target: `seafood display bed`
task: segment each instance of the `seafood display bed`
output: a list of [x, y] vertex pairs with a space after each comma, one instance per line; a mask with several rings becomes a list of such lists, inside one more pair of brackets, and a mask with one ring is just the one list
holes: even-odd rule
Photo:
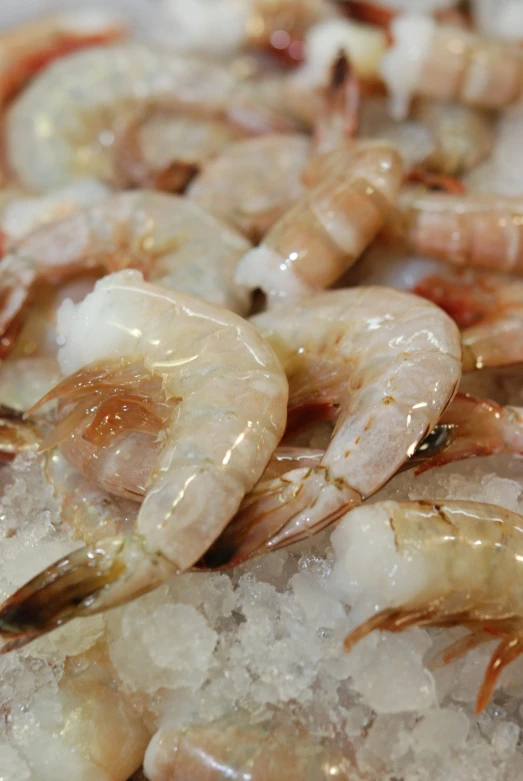
[[41, 2], [0, 9], [0, 105], [3, 112], [0, 215], [0, 781], [328, 781], [520, 781], [523, 777], [523, 168], [523, 1], [383, 0], [378, 4], [353, 0], [115, 0], [105, 9], [81, 2]]

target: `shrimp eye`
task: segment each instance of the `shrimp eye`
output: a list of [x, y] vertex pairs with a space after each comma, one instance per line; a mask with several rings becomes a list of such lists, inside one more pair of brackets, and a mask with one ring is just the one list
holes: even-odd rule
[[424, 438], [413, 455], [411, 459], [421, 458], [425, 459], [434, 456], [443, 450], [450, 443], [451, 437], [451, 432], [448, 426], [444, 425], [437, 425], [428, 436]]

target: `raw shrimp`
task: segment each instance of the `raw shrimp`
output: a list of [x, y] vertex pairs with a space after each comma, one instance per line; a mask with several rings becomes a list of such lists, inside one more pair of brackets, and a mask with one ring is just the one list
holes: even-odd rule
[[304, 33], [311, 25], [336, 14], [334, 6], [323, 0], [256, 0], [243, 0], [239, 3], [234, 0], [192, 0], [189, 6], [185, 0], [164, 0], [158, 11], [164, 15], [165, 23], [152, 32], [156, 39], [177, 49], [207, 55], [229, 55], [245, 47], [262, 47], [287, 56], [291, 60], [299, 60], [302, 55], [302, 41]]
[[414, 291], [444, 308], [462, 327], [463, 363], [464, 370], [509, 366], [523, 362], [523, 282], [492, 274], [479, 273], [469, 270], [462, 273], [429, 276], [418, 283]]
[[135, 191], [116, 194], [68, 217], [32, 233], [17, 246], [15, 251], [0, 260], [0, 295], [2, 302], [0, 313], [0, 328], [3, 333], [18, 319], [35, 286], [47, 282], [55, 284], [69, 279], [80, 272], [101, 268], [108, 272], [130, 266], [140, 268], [149, 278], [169, 288], [178, 289], [243, 313], [248, 311], [248, 293], [235, 283], [233, 279], [237, 263], [250, 246], [246, 239], [195, 205], [178, 196], [148, 191]]
[[490, 661], [476, 702], [476, 714], [487, 706], [500, 672], [523, 652], [523, 607], [522, 603], [523, 517], [503, 508], [475, 502], [442, 500], [431, 502], [384, 502], [363, 508], [347, 515], [333, 535], [333, 544], [345, 548], [343, 560], [337, 563], [339, 576], [343, 578], [341, 567], [354, 582], [363, 571], [362, 566], [377, 579], [384, 570], [395, 575], [388, 578], [385, 607], [349, 634], [345, 641], [346, 652], [375, 629], [399, 632], [413, 626], [465, 626], [471, 630], [470, 634], [459, 639], [444, 652], [443, 661], [449, 662], [484, 642], [501, 639]]
[[10, 461], [17, 455], [28, 450], [36, 450], [39, 446], [41, 440], [41, 436], [36, 425], [31, 421], [24, 421], [20, 412], [11, 408], [0, 406], [0, 462]]
[[315, 139], [311, 142], [305, 135], [291, 134], [272, 134], [232, 144], [197, 177], [188, 190], [188, 197], [213, 213], [237, 227], [257, 243], [272, 226], [298, 199], [303, 192], [304, 178], [311, 156], [345, 144], [355, 131], [357, 121], [359, 94], [347, 58], [343, 55], [333, 63], [329, 84], [318, 96], [321, 107], [315, 123]]
[[411, 97], [417, 95], [446, 100], [453, 100], [488, 109], [500, 109], [519, 99], [523, 86], [523, 53], [519, 47], [497, 41], [484, 39], [466, 30], [451, 26], [438, 25], [433, 19], [420, 15], [408, 14], [395, 19], [390, 26], [395, 44], [382, 56], [381, 72], [391, 94], [395, 112], [400, 118], [406, 114]]
[[14, 245], [32, 231], [46, 224], [62, 219], [78, 209], [86, 207], [101, 200], [110, 194], [110, 189], [101, 182], [93, 179], [86, 179], [77, 181], [69, 185], [52, 190], [41, 196], [32, 196], [25, 192], [13, 190], [0, 207], [0, 219], [1, 253], [5, 254], [12, 249]]
[[5, 32], [0, 37], [0, 108], [38, 71], [55, 59], [78, 49], [111, 42], [125, 36], [128, 32], [127, 27], [120, 18], [100, 8], [92, 8], [81, 11], [64, 12], [21, 25]]
[[117, 146], [116, 166], [119, 180], [128, 186], [148, 187], [173, 192], [181, 192], [201, 168], [231, 143], [244, 135], [240, 129], [224, 121], [206, 119], [195, 116], [180, 116], [178, 112], [161, 109], [144, 110], [135, 121], [131, 122]]
[[253, 290], [260, 288], [266, 295], [269, 305], [294, 300], [327, 287], [337, 280], [354, 262], [379, 230], [391, 209], [401, 184], [402, 170], [401, 158], [393, 146], [376, 142], [368, 142], [352, 146], [344, 146], [318, 158], [305, 174], [305, 181], [314, 185], [270, 230], [259, 247], [254, 248], [243, 257], [237, 268], [235, 280]]
[[262, 482], [246, 497], [238, 514], [205, 557], [202, 563], [211, 566], [238, 563], [250, 555], [277, 548], [314, 534], [379, 489], [401, 466], [436, 424], [454, 395], [461, 372], [461, 349], [457, 327], [441, 310], [416, 297], [386, 288], [358, 288], [320, 293], [294, 307], [288, 306], [255, 317], [252, 321], [277, 352], [288, 377], [290, 386], [289, 411], [303, 406], [313, 416], [315, 406], [338, 406], [336, 427], [324, 457], [316, 467], [289, 471], [276, 480]]
[[334, 778], [338, 781], [350, 781], [355, 767], [354, 761], [326, 741], [316, 739], [304, 729], [280, 714], [262, 722], [249, 724], [247, 716], [240, 714], [233, 718], [226, 718], [207, 725], [195, 726], [184, 729], [176, 726], [164, 726], [156, 733], [148, 747], [144, 762], [144, 771], [149, 781], [185, 781], [189, 779], [216, 781], [226, 778], [232, 781], [327, 781]]
[[466, 196], [420, 192], [415, 189], [404, 189], [398, 200], [397, 207], [392, 213], [381, 234], [383, 240], [408, 252], [452, 263], [519, 274], [523, 274], [523, 245], [522, 236], [523, 214], [523, 199], [494, 195], [472, 194]]
[[[160, 419], [162, 449], [149, 467], [146, 496], [139, 512], [135, 535], [110, 537], [74, 553], [56, 566], [63, 575], [56, 583], [56, 570], [49, 568], [7, 601], [1, 612], [0, 625], [6, 648], [15, 647], [77, 615], [99, 612], [151, 590], [176, 571], [190, 568], [203, 554], [233, 516], [243, 497], [261, 476], [285, 429], [288, 383], [276, 355], [252, 325], [224, 309], [144, 282], [139, 272], [128, 270], [104, 277], [80, 305], [64, 305], [59, 314], [59, 329], [66, 341], [58, 356], [67, 378], [41, 401], [60, 399], [67, 415], [51, 434], [53, 443], [58, 441], [66, 458], [85, 476], [106, 490], [132, 498], [137, 493], [149, 441], [156, 438]], [[90, 339], [84, 339], [87, 325]]]
[[19, 183], [37, 191], [59, 186], [78, 178], [93, 177], [110, 184], [116, 182], [115, 155], [116, 140], [133, 120], [140, 109], [158, 106], [206, 110], [210, 118], [222, 117], [254, 131], [285, 130], [295, 127], [281, 107], [266, 104], [276, 100], [273, 92], [264, 97], [264, 91], [246, 78], [242, 70], [187, 58], [137, 42], [82, 51], [57, 61], [35, 79], [12, 104], [7, 112], [5, 130], [5, 150], [8, 164]]
[[311, 154], [311, 142], [306, 136], [295, 134], [269, 134], [261, 137], [239, 141], [231, 145], [202, 171], [189, 187], [187, 197], [202, 207], [240, 230], [254, 241], [258, 241], [281, 215], [295, 203], [303, 192], [302, 175]]
[[428, 437], [424, 440], [410, 459], [405, 463], [404, 468], [415, 467], [416, 475], [432, 467], [439, 466], [469, 457], [494, 455], [507, 451], [523, 456], [523, 408], [509, 406], [503, 407], [493, 401], [482, 399], [463, 393], [458, 393]]
[[[34, 774], [30, 777], [50, 781], [59, 778], [81, 779], [97, 781], [126, 781], [132, 773], [140, 767], [151, 733], [145, 718], [137, 710], [119, 682], [117, 674], [110, 661], [106, 644], [102, 638], [88, 650], [66, 658], [63, 673], [54, 691], [34, 692], [36, 702], [25, 708], [17, 703], [7, 720], [12, 746]], [[51, 658], [60, 660], [61, 645]], [[32, 706], [36, 710], [31, 720]]]

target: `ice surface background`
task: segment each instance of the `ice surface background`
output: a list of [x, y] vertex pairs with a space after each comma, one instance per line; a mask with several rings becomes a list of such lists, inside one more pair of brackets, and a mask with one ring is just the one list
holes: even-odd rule
[[[478, 719], [472, 715], [477, 689], [493, 646], [483, 646], [447, 668], [430, 672], [425, 662], [463, 630], [410, 630], [401, 635], [374, 634], [347, 656], [342, 651], [343, 636], [380, 604], [379, 588], [355, 590], [349, 604], [332, 573], [340, 556], [327, 531], [319, 538], [255, 561], [229, 574], [187, 574], [129, 605], [105, 615], [74, 622], [21, 651], [0, 657], [0, 711], [4, 725], [0, 737], [0, 781], [106, 781], [106, 774], [89, 771], [72, 736], [71, 712], [62, 686], [73, 659], [79, 671], [89, 649], [105, 648], [108, 655], [108, 670], [121, 697], [143, 714], [149, 731], [164, 723], [186, 724], [209, 721], [242, 707], [261, 720], [275, 708], [286, 708], [317, 735], [325, 735], [354, 748], [358, 767], [353, 777], [381, 781], [517, 781], [523, 778], [521, 731], [523, 724], [523, 658], [504, 672], [493, 703]], [[61, 520], [60, 498], [54, 496], [35, 457], [29, 454], [0, 470], [0, 595], [1, 599], [50, 563], [79, 545]], [[452, 465], [414, 477], [411, 471], [395, 478], [375, 499], [459, 498], [490, 502], [523, 513], [522, 459], [504, 456]], [[523, 108], [513, 108], [501, 118], [497, 145], [492, 159], [470, 178], [472, 188], [517, 195], [523, 188]], [[419, 273], [419, 260], [388, 262], [375, 250], [360, 265], [358, 278], [409, 287]], [[40, 0], [0, 4], [0, 26], [34, 16], [50, 7], [85, 7], [85, 1], [53, 3]], [[152, 16], [142, 0], [112, 0], [112, 6], [147, 24]], [[505, 382], [503, 402], [522, 403], [520, 382]], [[498, 0], [483, 0], [481, 22], [489, 28], [488, 12], [503, 6]]]

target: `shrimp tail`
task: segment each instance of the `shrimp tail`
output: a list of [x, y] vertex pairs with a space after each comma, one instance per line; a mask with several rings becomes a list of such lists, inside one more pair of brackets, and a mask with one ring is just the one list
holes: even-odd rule
[[0, 653], [4, 653], [22, 646], [79, 616], [92, 615], [123, 604], [157, 587], [175, 571], [173, 565], [161, 556], [148, 553], [139, 537], [127, 538], [120, 536], [106, 539], [94, 544], [83, 547], [67, 555], [48, 567], [8, 598], [0, 607], [0, 635], [2, 642]]

